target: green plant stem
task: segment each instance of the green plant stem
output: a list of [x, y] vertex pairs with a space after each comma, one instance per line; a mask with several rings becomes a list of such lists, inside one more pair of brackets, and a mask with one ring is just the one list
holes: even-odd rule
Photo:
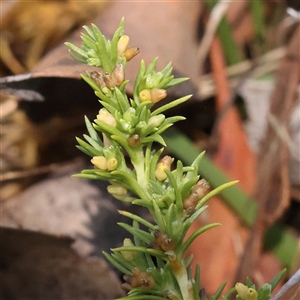
[[139, 148], [135, 149], [134, 153], [130, 158], [133, 165], [136, 173], [136, 177], [137, 181], [141, 188], [143, 188], [148, 194], [149, 182], [146, 177], [145, 164], [145, 158], [144, 153], [142, 147], [137, 147]]
[[174, 254], [169, 256], [169, 260], [171, 268], [180, 288], [183, 299], [186, 300], [186, 299], [193, 300], [194, 298], [192, 286], [188, 279], [187, 269], [186, 268], [183, 264], [178, 258], [178, 256]]

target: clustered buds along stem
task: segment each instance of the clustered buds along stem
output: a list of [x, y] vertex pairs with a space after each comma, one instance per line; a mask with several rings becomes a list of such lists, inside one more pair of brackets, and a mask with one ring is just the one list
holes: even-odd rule
[[111, 158], [107, 159], [103, 156], [95, 156], [91, 159], [91, 163], [97, 168], [104, 171], [109, 170], [107, 171], [112, 171], [116, 169], [118, 165], [118, 162], [116, 158]]
[[129, 61], [139, 53], [139, 48], [137, 47], [127, 48], [129, 43], [130, 38], [126, 35], [122, 35], [124, 36], [121, 36], [118, 42], [118, 48], [117, 46], [118, 54], [119, 56], [123, 55], [125, 57], [126, 61]]
[[123, 65], [119, 63], [120, 64], [116, 64], [116, 65], [112, 73], [113, 74], [105, 74], [104, 79], [105, 82], [107, 87], [109, 88], [113, 88], [117, 86], [120, 86], [123, 82], [125, 77]]
[[139, 94], [139, 98], [141, 102], [151, 101], [152, 103], [156, 103], [160, 101], [166, 97], [167, 95], [167, 94], [166, 90], [158, 88], [154, 88], [150, 90], [146, 89], [142, 90]]
[[90, 78], [99, 85], [101, 89], [107, 88], [112, 89], [119, 86], [123, 83], [125, 78], [124, 69], [123, 65], [119, 63], [118, 65], [117, 63], [112, 73], [110, 74], [106, 72], [105, 73], [103, 72], [93, 71], [89, 73]]

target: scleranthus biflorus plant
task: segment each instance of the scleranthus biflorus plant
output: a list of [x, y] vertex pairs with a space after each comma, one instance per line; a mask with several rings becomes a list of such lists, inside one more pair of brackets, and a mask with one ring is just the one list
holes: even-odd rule
[[[83, 43], [81, 48], [67, 42], [72, 58], [78, 61], [97, 68], [97, 71], [89, 72], [81, 76], [91, 87], [100, 99], [101, 108], [95, 120], [91, 122], [85, 117], [88, 134], [83, 139], [77, 138], [78, 148], [89, 156], [94, 167], [73, 176], [109, 181], [108, 192], [119, 200], [146, 207], [154, 219], [152, 224], [139, 216], [125, 211], [119, 211], [120, 214], [133, 220], [132, 225], [122, 223], [118, 224], [134, 237], [125, 239], [122, 247], [112, 249], [112, 254], [104, 253], [107, 260], [124, 274], [123, 288], [127, 291], [127, 296], [121, 299], [141, 300], [180, 299], [189, 300], [200, 299], [200, 276], [199, 265], [193, 273], [189, 265], [192, 257], [186, 258], [186, 251], [193, 241], [202, 233], [221, 224], [215, 223], [204, 226], [187, 237], [187, 233], [191, 225], [207, 207], [206, 202], [222, 190], [236, 183], [234, 180], [211, 191], [208, 181], [198, 176], [198, 167], [204, 152], [197, 157], [191, 166], [184, 166], [180, 160], [175, 163], [173, 158], [169, 156], [161, 157], [165, 144], [161, 134], [175, 122], [186, 119], [180, 116], [166, 117], [164, 112], [188, 100], [190, 95], [177, 99], [153, 110], [153, 106], [167, 96], [167, 89], [185, 81], [188, 78], [173, 78], [171, 62], [161, 71], [156, 70], [157, 57], [147, 67], [143, 60], [135, 80], [132, 98], [128, 98], [125, 88], [128, 82], [125, 76], [126, 63], [139, 53], [138, 47], [128, 48], [129, 37], [124, 34], [124, 21], [122, 20], [110, 42], [93, 23], [91, 28], [84, 26], [85, 32], [81, 36]], [[244, 290], [239, 299], [255, 300], [255, 288], [251, 286], [250, 294]], [[211, 299], [218, 299], [225, 285], [224, 283]], [[155, 150], [154, 143], [162, 146], [160, 150]], [[228, 297], [237, 289], [233, 288], [224, 298]]]

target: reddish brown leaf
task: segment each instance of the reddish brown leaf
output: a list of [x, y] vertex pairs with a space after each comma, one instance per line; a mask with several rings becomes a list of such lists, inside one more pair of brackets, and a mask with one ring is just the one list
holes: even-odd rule
[[[238, 114], [234, 107], [228, 107], [227, 101], [230, 99], [230, 89], [226, 77], [225, 69], [226, 67], [220, 45], [216, 38], [211, 47], [211, 62], [214, 76], [217, 88], [217, 108], [220, 113], [219, 119], [217, 123], [218, 150], [214, 159], [215, 163], [232, 179], [239, 179], [241, 186], [250, 194], [253, 190], [255, 182], [255, 157], [248, 146], [245, 132]], [[243, 249], [247, 234], [247, 230], [241, 226], [237, 217], [221, 202], [219, 198], [215, 198], [210, 201], [210, 206], [208, 210], [207, 222], [218, 222], [222, 223], [222, 227], [213, 230], [206, 235], [201, 236], [191, 247], [191, 252], [195, 254], [194, 261], [200, 261], [202, 269], [206, 271], [202, 273], [201, 282], [210, 294], [217, 290], [220, 284], [227, 280], [228, 284], [226, 290], [230, 288], [234, 283], [235, 272], [238, 265], [239, 257]], [[195, 230], [196, 228], [204, 225], [203, 220], [198, 220], [194, 225], [191, 231]]]

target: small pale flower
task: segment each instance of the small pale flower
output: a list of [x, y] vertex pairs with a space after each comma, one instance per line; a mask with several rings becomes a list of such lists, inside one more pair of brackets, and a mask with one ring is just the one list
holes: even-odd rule
[[97, 119], [105, 123], [114, 127], [116, 127], [116, 121], [113, 115], [106, 110], [108, 109], [103, 108], [101, 109], [100, 110], [98, 116], [97, 114]]
[[108, 171], [112, 171], [116, 169], [118, 165], [118, 160], [115, 158], [109, 158], [107, 161], [107, 169]]
[[125, 51], [129, 43], [130, 37], [126, 35], [122, 35], [119, 40], [117, 46], [118, 55], [122, 55]]
[[138, 47], [132, 47], [127, 49], [126, 49], [124, 53], [124, 56], [127, 62], [129, 61], [137, 55], [140, 51]]
[[101, 170], [107, 170], [107, 159], [103, 156], [96, 156], [91, 159], [91, 163], [97, 168]]
[[245, 299], [247, 294], [248, 288], [247, 286], [241, 283], [236, 283], [235, 288], [239, 296], [243, 299]]
[[156, 103], [160, 101], [166, 97], [167, 95], [167, 94], [166, 90], [157, 88], [153, 88], [150, 92], [151, 96], [151, 102]]
[[173, 159], [169, 156], [164, 156], [157, 165], [155, 172], [155, 178], [156, 176], [157, 180], [162, 181], [166, 179], [167, 178], [167, 174], [166, 174], [165, 170], [170, 170]]
[[120, 185], [114, 184], [107, 186], [107, 188], [108, 192], [113, 195], [118, 196], [123, 196], [127, 194], [127, 189], [124, 187]]
[[253, 288], [248, 288], [248, 291], [247, 291], [245, 300], [256, 300], [258, 299], [258, 295], [257, 291]]
[[151, 101], [151, 94], [149, 90], [145, 89], [143, 90], [139, 93], [139, 98], [141, 102]]
[[113, 72], [112, 71], [111, 77], [116, 84], [114, 85], [117, 86], [118, 86], [122, 84], [124, 80], [125, 77], [123, 65], [121, 64], [116, 64], [116, 65]]

